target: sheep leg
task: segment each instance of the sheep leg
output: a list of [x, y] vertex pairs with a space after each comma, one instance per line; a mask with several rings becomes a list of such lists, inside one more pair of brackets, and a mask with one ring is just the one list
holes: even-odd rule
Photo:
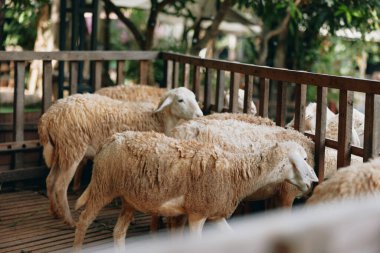
[[62, 216], [57, 207], [57, 200], [54, 185], [56, 178], [56, 171], [55, 166], [52, 166], [48, 175], [46, 179], [46, 185], [47, 193], [50, 203], [50, 208], [49, 212], [56, 218], [60, 218]]
[[124, 251], [125, 249], [125, 239], [126, 235], [129, 225], [133, 218], [134, 210], [126, 201], [123, 201], [122, 205], [122, 209], [117, 221], [117, 222], [114, 228], [113, 234], [115, 247], [119, 249]]
[[196, 237], [201, 238], [202, 232], [203, 227], [207, 217], [204, 217], [198, 214], [189, 214], [188, 217], [189, 227], [191, 234], [195, 235]]
[[151, 216], [150, 232], [156, 232], [158, 231], [159, 223], [160, 216], [154, 215]]
[[214, 220], [214, 224], [223, 231], [233, 232], [231, 231], [233, 231], [231, 227], [227, 222], [226, 219], [222, 218], [220, 219]]
[[182, 234], [187, 220], [187, 217], [184, 215], [179, 215], [181, 216], [171, 217], [167, 217], [167, 223], [168, 228], [171, 232], [180, 233]]
[[84, 157], [79, 164], [74, 176], [73, 187], [73, 191], [76, 192], [80, 189], [82, 179], [84, 170], [86, 167], [88, 159]]
[[78, 161], [74, 163], [70, 166], [68, 170], [62, 170], [58, 171], [57, 177], [56, 180], [56, 189], [57, 197], [59, 208], [62, 213], [64, 221], [71, 227], [75, 227], [75, 223], [71, 215], [67, 198], [67, 192], [69, 184], [75, 173], [77, 167], [80, 161], [79, 159]]
[[81, 214], [78, 221], [75, 232], [75, 237], [73, 246], [75, 251], [79, 251], [83, 243], [85, 236], [87, 230], [91, 223], [93, 222], [100, 210], [112, 200], [112, 198], [101, 198], [101, 196], [97, 196], [97, 200], [94, 200], [90, 197], [88, 201], [85, 209]]

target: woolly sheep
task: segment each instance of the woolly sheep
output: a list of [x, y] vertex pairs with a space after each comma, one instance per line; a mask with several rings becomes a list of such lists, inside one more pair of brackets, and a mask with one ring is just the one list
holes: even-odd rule
[[[327, 112], [326, 113], [326, 137], [330, 139], [337, 140], [338, 138], [338, 134], [339, 126], [338, 128], [339, 117], [326, 107]], [[317, 103], [310, 103], [305, 109], [305, 131], [310, 132], [313, 134], [315, 133], [316, 121], [316, 111]], [[356, 115], [352, 117], [357, 119], [354, 123], [352, 128], [351, 139], [351, 145], [362, 147], [364, 143], [360, 139], [357, 130], [364, 132], [364, 115], [363, 118], [363, 128], [360, 127], [360, 119], [359, 112], [354, 108], [354, 115]], [[285, 126], [289, 128], [294, 128], [294, 118]]]
[[[162, 96], [167, 92], [167, 89], [152, 86], [144, 85], [119, 85], [115, 86], [102, 88], [95, 92], [95, 94], [106, 96], [111, 98], [128, 102], [147, 102], [155, 104], [153, 105], [158, 105], [160, 101]], [[87, 162], [87, 158], [84, 158], [79, 165], [75, 174], [73, 181], [73, 191], [77, 192], [80, 188], [81, 181], [84, 168]]]
[[303, 191], [308, 191], [312, 183], [318, 180], [310, 167], [306, 162], [306, 154], [303, 148], [294, 142], [287, 142], [273, 145], [257, 153], [246, 153], [238, 154], [225, 151], [216, 146], [191, 140], [182, 140], [171, 138], [159, 133], [126, 131], [112, 136], [95, 157], [92, 178], [88, 187], [76, 203], [76, 209], [86, 204], [86, 208], [81, 214], [76, 228], [75, 235], [74, 247], [79, 248], [82, 244], [87, 229], [102, 207], [117, 197], [121, 197], [123, 201], [122, 210], [114, 229], [114, 239], [117, 246], [124, 246], [126, 232], [135, 210], [167, 216], [188, 215], [190, 231], [200, 235], [204, 223], [207, 218], [221, 220], [231, 215], [240, 201], [246, 196], [267, 184], [279, 182], [286, 180], [296, 185]]
[[115, 133], [126, 130], [168, 132], [175, 126], [180, 119], [190, 119], [203, 115], [196, 101], [194, 93], [185, 88], [177, 88], [167, 92], [154, 112], [154, 105], [145, 103], [128, 103], [95, 94], [78, 94], [59, 100], [49, 108], [45, 114], [40, 118], [38, 129], [40, 141], [44, 148], [43, 155], [50, 172], [46, 180], [47, 190], [50, 201], [50, 209], [53, 215], [58, 217], [62, 216], [66, 223], [73, 227], [75, 224], [71, 216], [67, 199], [67, 189], [80, 161], [85, 157], [92, 158], [97, 150], [108, 137]]
[[[263, 148], [271, 142], [279, 142], [294, 141], [303, 147], [307, 154], [308, 159], [307, 162], [314, 167], [314, 143], [308, 138], [299, 132], [294, 130], [286, 129], [277, 126], [265, 125], [256, 125], [257, 122], [270, 123], [270, 120], [261, 121], [265, 119], [254, 116], [244, 115], [250, 117], [238, 117], [244, 114], [234, 114], [226, 113], [215, 118], [211, 115], [185, 122], [176, 126], [168, 135], [172, 137], [189, 140], [193, 139], [197, 141], [211, 143], [219, 146], [228, 151], [237, 153], [242, 152], [256, 152]], [[249, 197], [249, 200], [260, 200], [274, 197], [280, 205], [290, 207], [296, 197], [301, 196], [301, 193], [294, 187], [286, 183], [279, 185], [272, 185], [268, 186]], [[248, 121], [239, 121], [239, 118], [244, 120], [251, 119]], [[330, 175], [334, 170], [326, 172]], [[257, 118], [256, 122], [252, 118]]]
[[364, 196], [378, 194], [380, 193], [380, 157], [369, 162], [358, 165], [353, 165], [339, 170], [328, 180], [322, 183], [316, 187], [312, 196], [308, 199], [307, 204], [315, 204], [325, 202], [341, 200], [364, 197]]
[[117, 85], [117, 86], [102, 88], [95, 92], [95, 94], [106, 96], [114, 99], [133, 102], [149, 102], [153, 103], [157, 105], [160, 101], [162, 96], [167, 92], [167, 89], [152, 86], [142, 85]]
[[[307, 154], [309, 164], [314, 166], [314, 143], [308, 138], [299, 132], [294, 130], [281, 128], [273, 125], [269, 119], [243, 114], [234, 114], [227, 113], [218, 115], [211, 115], [185, 122], [176, 126], [168, 135], [180, 139], [193, 139], [218, 145], [224, 149], [234, 152], [253, 152], [262, 148], [263, 143], [268, 143], [268, 140], [280, 142], [287, 141], [295, 141], [304, 148]], [[276, 203], [276, 206], [287, 207], [291, 207], [295, 198], [301, 195], [299, 191], [291, 185], [284, 183], [283, 184], [266, 186], [266, 187], [248, 197], [249, 200], [260, 200], [270, 198]], [[325, 161], [325, 178], [327, 178], [335, 172], [337, 167], [336, 157], [336, 151], [328, 148], [327, 147]], [[361, 163], [361, 161], [353, 158], [353, 163]], [[261, 123], [269, 123], [266, 125], [256, 125]], [[238, 120], [243, 118], [243, 122]]]
[[[237, 112], [242, 113], [243, 113], [244, 109], [244, 102], [245, 92], [243, 89], [239, 89], [238, 92], [238, 105]], [[230, 103], [230, 91], [226, 91], [225, 93], [224, 100], [224, 104], [228, 107]], [[251, 108], [249, 112], [247, 113], [254, 115], [256, 115], [257, 111], [255, 104], [251, 100]]]

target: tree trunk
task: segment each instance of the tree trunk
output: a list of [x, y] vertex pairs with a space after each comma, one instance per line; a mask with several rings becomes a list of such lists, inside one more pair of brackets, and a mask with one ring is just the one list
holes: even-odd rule
[[286, 40], [288, 32], [288, 29], [285, 29], [279, 34], [278, 39], [278, 43], [276, 49], [274, 63], [274, 67], [283, 68], [287, 67], [286, 66], [286, 55], [287, 49]]
[[0, 0], [0, 50], [4, 50], [5, 49], [4, 44], [5, 39], [4, 34], [5, 36], [4, 32], [5, 14], [5, 0]]

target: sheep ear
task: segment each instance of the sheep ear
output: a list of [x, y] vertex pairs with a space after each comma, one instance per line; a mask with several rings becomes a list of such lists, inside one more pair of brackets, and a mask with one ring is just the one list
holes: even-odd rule
[[289, 158], [291, 162], [295, 165], [297, 169], [301, 174], [302, 176], [307, 178], [311, 181], [313, 182], [317, 182], [319, 181], [314, 171], [311, 167], [298, 153], [294, 152], [290, 152], [289, 154]]
[[158, 106], [158, 107], [155, 111], [155, 112], [159, 112], [161, 111], [168, 106], [173, 102], [173, 98], [170, 96], [167, 97], [163, 100], [161, 102]]

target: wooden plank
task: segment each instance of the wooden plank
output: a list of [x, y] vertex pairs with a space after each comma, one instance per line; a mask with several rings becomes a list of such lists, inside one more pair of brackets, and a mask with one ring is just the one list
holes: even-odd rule
[[78, 90], [78, 62], [71, 62], [70, 65], [70, 95], [76, 94]]
[[204, 84], [204, 96], [203, 109], [203, 113], [206, 115], [210, 113], [211, 99], [211, 73], [211, 69], [206, 68]]
[[198, 66], [194, 66], [193, 69], [193, 91], [195, 94], [197, 101], [199, 101], [200, 97], [200, 67]]
[[276, 115], [276, 125], [283, 127], [285, 126], [286, 110], [287, 90], [287, 88], [286, 83], [282, 82], [283, 81], [278, 81], [277, 88], [277, 96]]
[[217, 112], [222, 112], [224, 107], [224, 94], [225, 76], [225, 72], [220, 70], [218, 70], [217, 73], [216, 93], [215, 99], [216, 111]]
[[239, 87], [240, 75], [239, 73], [231, 72], [230, 81], [230, 95], [229, 108], [229, 112], [235, 113], [238, 112], [238, 95]]
[[46, 111], [50, 106], [52, 102], [51, 103], [52, 95], [53, 77], [52, 62], [50, 61], [43, 61], [43, 90], [42, 109], [42, 113], [46, 112]]
[[179, 87], [179, 62], [173, 62], [173, 77], [172, 75], [173, 81], [172, 80], [173, 85], [173, 88], [175, 88]]
[[117, 79], [116, 83], [117, 85], [121, 85], [124, 84], [125, 75], [124, 74], [125, 62], [124, 60], [120, 60], [118, 61], [117, 62]]
[[323, 182], [324, 178], [325, 171], [324, 167], [325, 161], [325, 147], [326, 125], [326, 119], [327, 97], [327, 88], [319, 87], [317, 89], [317, 101], [316, 118], [315, 143], [315, 167], [318, 178], [320, 183]]
[[245, 88], [244, 101], [244, 105], [243, 112], [246, 113], [250, 113], [252, 108], [253, 87], [253, 85], [254, 77], [249, 75], [245, 75]]
[[84, 60], [89, 61], [106, 61], [114, 60], [118, 61], [133, 60], [153, 60], [157, 59], [160, 53], [157, 51], [65, 51], [43, 52], [26, 51], [18, 52], [10, 52], [0, 51], [0, 59], [7, 61], [20, 61], [43, 60], [48, 60], [71, 61], [80, 61]]
[[244, 74], [256, 76], [262, 78], [268, 78], [272, 80], [278, 80], [289, 83], [313, 84], [318, 87], [326, 87], [338, 89], [343, 89], [360, 92], [380, 94], [380, 81], [365, 79], [335, 76], [333, 75], [319, 74], [302, 71], [289, 70], [281, 68], [277, 68], [247, 64], [222, 60], [209, 59], [175, 53], [166, 53], [162, 52], [160, 56], [164, 59], [168, 59], [190, 64], [214, 69], [234, 72], [238, 72]]
[[49, 171], [44, 167], [35, 167], [31, 168], [26, 168], [1, 172], [0, 173], [0, 183], [23, 180], [28, 179], [35, 179], [39, 178], [46, 177]]
[[295, 95], [295, 109], [294, 128], [299, 131], [302, 132], [306, 131], [305, 130], [305, 118], [306, 98], [307, 86], [303, 84], [296, 84]]
[[[14, 78], [15, 88], [14, 94], [13, 113], [13, 141], [24, 141], [24, 109], [25, 103], [24, 99], [25, 83], [25, 62], [15, 62], [15, 74]], [[23, 154], [19, 154], [12, 155], [12, 161], [11, 168], [13, 169], [21, 167], [23, 164]]]
[[93, 82], [94, 80], [93, 87], [94, 91], [96, 91], [100, 89], [102, 84], [102, 76], [103, 62], [101, 61], [96, 61], [94, 67], [94, 77]]
[[17, 151], [29, 150], [38, 149], [42, 148], [40, 144], [39, 140], [29, 140], [27, 141], [22, 141], [10, 142], [6, 142], [0, 143], [0, 154], [2, 154]]
[[[351, 150], [352, 155], [357, 155], [355, 156], [363, 157], [364, 155], [364, 149], [359, 147], [353, 146], [352, 145]], [[326, 147], [329, 147], [337, 150], [338, 148], [338, 142], [335, 140], [330, 139], [326, 138], [325, 141]], [[308, 137], [314, 141], [315, 141], [315, 136], [316, 135], [305, 132], [304, 131], [304, 135]]]
[[143, 85], [147, 85], [149, 81], [149, 61], [144, 60], [140, 60], [140, 74], [139, 83]]
[[364, 152], [363, 161], [366, 162], [371, 158], [374, 157], [374, 152], [375, 148], [374, 143], [374, 125], [375, 121], [374, 117], [375, 117], [374, 113], [375, 109], [375, 95], [371, 94], [366, 94], [365, 105], [365, 116], [364, 137]]
[[353, 92], [348, 91], [344, 90], [340, 90], [339, 101], [339, 119], [338, 144], [339, 142], [338, 151], [337, 164], [338, 168], [348, 166], [350, 165], [351, 156], [350, 154], [352, 131], [352, 125], [353, 103]]
[[259, 115], [262, 117], [268, 117], [269, 99], [269, 79], [264, 78], [260, 78], [260, 86], [259, 111]]
[[184, 87], [188, 88], [189, 90], [190, 86], [190, 65], [188, 64], [184, 64], [183, 73], [183, 81]]
[[166, 74], [165, 79], [166, 88], [168, 89], [172, 89], [173, 87], [173, 78], [172, 80], [173, 72], [173, 62], [171, 61], [165, 61], [166, 71], [164, 73]]

